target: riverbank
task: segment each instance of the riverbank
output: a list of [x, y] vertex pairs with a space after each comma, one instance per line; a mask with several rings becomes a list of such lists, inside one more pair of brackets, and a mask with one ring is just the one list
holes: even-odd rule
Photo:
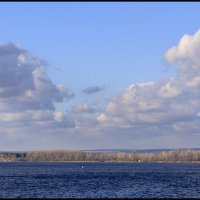
[[19, 161], [34, 162], [121, 162], [142, 163], [200, 163], [200, 150], [181, 150], [171, 151], [156, 153], [138, 153], [134, 152], [130, 153], [118, 152], [91, 152], [77, 151], [57, 150], [55, 151], [42, 151], [26, 152], [20, 153], [10, 152], [12, 153], [6, 152], [0, 153], [0, 162], [15, 162]]
[[185, 164], [189, 163], [200, 164], [200, 161], [177, 161], [171, 162], [173, 161], [169, 161], [163, 162], [165, 161], [151, 162], [146, 162], [130, 161], [102, 161], [104, 162], [98, 161], [21, 161], [15, 160], [17, 161], [0, 161], [0, 163], [14, 163], [18, 162], [21, 163], [19, 162], [32, 163], [128, 163], [126, 164], [131, 163], [129, 164], [134, 163], [134, 164], [137, 163], [145, 163], [152, 164], [150, 163], [155, 164], [170, 164], [177, 163], [175, 164], [179, 163], [181, 164], [185, 163]]

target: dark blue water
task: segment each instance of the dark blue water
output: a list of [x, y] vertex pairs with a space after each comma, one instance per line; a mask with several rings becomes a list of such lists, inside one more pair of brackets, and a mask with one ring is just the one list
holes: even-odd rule
[[15, 163], [0, 163], [0, 198], [28, 198], [71, 198], [102, 198], [100, 197], [124, 198], [200, 198], [200, 164], [185, 164], [179, 163], [175, 164], [169, 163], [170, 164], [159, 163], [155, 164], [139, 163], [37, 163], [17, 162]]

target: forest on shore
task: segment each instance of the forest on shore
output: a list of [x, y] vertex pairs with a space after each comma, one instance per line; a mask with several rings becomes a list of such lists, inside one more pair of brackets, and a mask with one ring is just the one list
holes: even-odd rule
[[93, 152], [79, 151], [63, 150], [41, 151], [26, 152], [22, 153], [8, 152], [0, 152], [0, 162], [24, 161], [33, 162], [94, 162], [144, 162], [148, 163], [167, 162], [200, 162], [200, 150], [193, 150], [187, 149], [189, 150], [175, 150], [165, 151], [158, 153], [143, 153], [133, 152], [129, 153], [119, 152]]

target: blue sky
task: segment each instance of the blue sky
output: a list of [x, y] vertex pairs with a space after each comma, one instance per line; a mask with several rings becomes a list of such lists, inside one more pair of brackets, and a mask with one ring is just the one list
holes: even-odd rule
[[[26, 49], [31, 55], [38, 56], [48, 62], [48, 66], [45, 72], [41, 72], [40, 76], [47, 76], [53, 85], [63, 84], [69, 94], [62, 96], [61, 100], [55, 100], [57, 97], [50, 96], [50, 103], [45, 101], [46, 111], [57, 113], [57, 122], [61, 122], [64, 117], [72, 119], [75, 128], [53, 130], [49, 135], [49, 141], [45, 140], [47, 132], [43, 137], [44, 142], [38, 141], [38, 136], [32, 133], [36, 129], [36, 125], [27, 128], [31, 134], [27, 133], [18, 127], [12, 130], [2, 129], [4, 139], [8, 145], [4, 145], [2, 148], [28, 149], [31, 145], [31, 149], [46, 148], [79, 148], [132, 148], [183, 147], [188, 146], [197, 147], [196, 139], [200, 137], [196, 132], [187, 144], [187, 135], [178, 133], [168, 136], [164, 132], [166, 124], [160, 121], [158, 136], [153, 134], [146, 139], [141, 139], [146, 136], [139, 137], [136, 133], [137, 127], [113, 130], [110, 126], [119, 114], [123, 120], [138, 121], [134, 117], [124, 114], [127, 108], [119, 100], [132, 84], [159, 81], [160, 87], [173, 77], [177, 77], [177, 70], [181, 71], [176, 62], [169, 64], [165, 57], [166, 52], [178, 43], [185, 34], [194, 35], [200, 27], [200, 4], [196, 2], [184, 2], [180, 3], [168, 2], [152, 3], [142, 2], [117, 2], [113, 3], [95, 2], [91, 3], [69, 2], [25, 3], [3, 2], [0, 7], [0, 45], [8, 45], [11, 41], [18, 49]], [[16, 121], [5, 122], [5, 113], [10, 114], [12, 111], [2, 110], [2, 126], [15, 127]], [[110, 125], [99, 128], [95, 121], [102, 123], [102, 120], [97, 120], [98, 116], [104, 116], [110, 119], [105, 123]], [[109, 106], [111, 104], [121, 107], [121, 110], [115, 110], [110, 113]], [[18, 109], [13, 112], [34, 112], [33, 108], [24, 108], [22, 110]], [[55, 141], [53, 132], [60, 134], [59, 140]], [[150, 126], [147, 122], [142, 127], [156, 128], [156, 124]], [[182, 97], [177, 101], [182, 102], [184, 96], [190, 95], [185, 92]], [[150, 92], [138, 89], [138, 93], [147, 93]], [[147, 129], [141, 131], [140, 135], [147, 134]], [[84, 89], [88, 89], [94, 92], [84, 93]], [[24, 132], [22, 135], [16, 136], [19, 131]], [[174, 99], [164, 105], [172, 104]], [[43, 98], [37, 105], [44, 103]], [[14, 138], [10, 132], [16, 132]], [[159, 146], [156, 141], [163, 141]], [[168, 120], [181, 121], [177, 119], [166, 119]], [[153, 90], [160, 90], [156, 86]], [[183, 82], [178, 79], [179, 85]], [[52, 103], [54, 108], [48, 106]], [[109, 144], [104, 144], [105, 139]], [[172, 140], [178, 141], [173, 144]], [[113, 119], [109, 118], [116, 115]]]
[[[162, 71], [164, 67], [163, 54], [170, 46], [179, 40], [183, 33], [192, 33], [198, 29], [199, 3], [129, 3], [99, 3], [64, 3], [15, 3], [1, 3], [0, 14], [1, 30], [1, 42], [7, 42], [11, 41], [21, 45], [37, 55], [41, 55], [48, 60], [52, 67], [59, 68], [63, 73], [58, 72], [55, 70], [49, 70], [52, 79], [57, 82], [61, 81], [75, 89], [80, 89], [80, 85], [100, 84], [104, 82], [108, 84], [111, 82], [117, 83], [125, 87], [132, 82], [145, 81], [153, 79], [157, 79], [165, 75]], [[147, 69], [146, 64], [151, 66], [151, 71], [144, 73]], [[152, 50], [151, 54], [148, 53], [151, 48]], [[77, 77], [77, 81], [74, 81], [74, 77]]]

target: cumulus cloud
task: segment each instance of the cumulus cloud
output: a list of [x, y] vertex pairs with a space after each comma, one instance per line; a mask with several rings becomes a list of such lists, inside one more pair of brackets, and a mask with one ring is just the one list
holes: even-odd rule
[[96, 111], [96, 109], [87, 104], [89, 103], [85, 102], [84, 102], [80, 104], [75, 107], [74, 107], [73, 111], [76, 113], [80, 114], [81, 113], [95, 113]]
[[82, 92], [88, 94], [92, 94], [97, 93], [105, 89], [104, 86], [91, 86], [93, 87], [89, 87], [82, 90]]
[[182, 131], [182, 133], [194, 134], [198, 134], [200, 130], [200, 121], [199, 117], [200, 103], [200, 62], [199, 58], [200, 52], [200, 30], [193, 35], [184, 35], [178, 44], [167, 51], [165, 55], [166, 61], [172, 64], [175, 63], [178, 69], [176, 77], [146, 83], [132, 84], [121, 94], [113, 97], [107, 105], [104, 111], [96, 118], [100, 123], [101, 130], [115, 130], [116, 133], [120, 129], [121, 133], [124, 133], [127, 129], [129, 134], [141, 136], [145, 133], [145, 137], [162, 134], [176, 133]]
[[[177, 66], [177, 73], [174, 77], [142, 83], [131, 84], [125, 91], [120, 94], [113, 96], [107, 104], [104, 109], [99, 109], [91, 104], [84, 102], [72, 108], [71, 112], [67, 114], [56, 111], [54, 103], [61, 102], [74, 96], [63, 84], [54, 84], [48, 76], [45, 71], [48, 65], [46, 61], [33, 55], [26, 50], [11, 43], [9, 44], [0, 45], [0, 114], [1, 138], [0, 143], [2, 147], [9, 142], [11, 148], [15, 146], [17, 141], [28, 141], [27, 150], [31, 144], [37, 146], [52, 148], [51, 144], [55, 144], [56, 147], [72, 147], [81, 148], [83, 143], [85, 148], [96, 148], [99, 143], [98, 148], [108, 148], [111, 143], [117, 148], [123, 148], [127, 147], [132, 148], [141, 148], [162, 147], [167, 144], [169, 148], [171, 144], [181, 146], [182, 142], [187, 145], [199, 145], [200, 121], [200, 62], [199, 58], [200, 50], [200, 30], [193, 35], [184, 35], [178, 44], [168, 50], [165, 55], [166, 61]], [[88, 94], [94, 94], [103, 90], [104, 86], [96, 86], [83, 89], [83, 93]]]
[[[188, 69], [195, 68], [197, 69], [200, 63], [199, 59], [198, 58], [200, 51], [199, 42], [200, 44], [200, 30], [198, 30], [194, 35], [190, 35], [186, 34], [182, 37], [178, 45], [171, 48], [166, 52], [165, 57], [168, 62], [172, 64], [172, 63], [177, 62], [187, 64], [187, 67]], [[180, 65], [179, 68], [182, 68]]]
[[172, 64], [174, 63], [178, 65], [178, 72], [177, 77], [180, 81], [185, 82], [191, 86], [193, 86], [190, 84], [195, 84], [193, 85], [199, 84], [199, 78], [200, 72], [199, 68], [200, 64], [199, 58], [200, 50], [200, 30], [198, 30], [194, 35], [190, 35], [186, 34], [182, 37], [178, 45], [175, 46], [171, 48], [167, 51], [165, 55], [165, 59], [170, 63]]
[[8, 122], [10, 127], [14, 124], [20, 124], [22, 125], [46, 127], [46, 126], [59, 127], [73, 127], [74, 125], [72, 121], [67, 118], [64, 114], [55, 111], [54, 102], [61, 102], [65, 99], [70, 98], [72, 94], [68, 90], [63, 84], [55, 85], [50, 79], [47, 75], [45, 71], [46, 67], [48, 66], [46, 61], [38, 57], [34, 56], [26, 50], [12, 43], [7, 44], [1, 44], [0, 47], [0, 120], [4, 128]]

